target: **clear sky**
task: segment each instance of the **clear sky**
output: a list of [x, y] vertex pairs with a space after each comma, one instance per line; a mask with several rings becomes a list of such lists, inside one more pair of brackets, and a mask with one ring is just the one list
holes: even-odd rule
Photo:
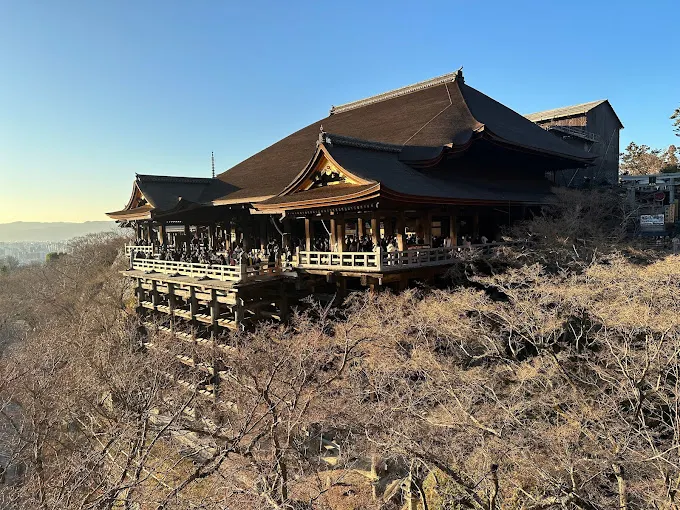
[[467, 83], [519, 112], [524, 113], [608, 97], [623, 122], [622, 148], [631, 140], [658, 147], [680, 142], [674, 135], [668, 117], [680, 103], [680, 68], [678, 64], [680, 1], [577, 0], [563, 1], [365, 1], [152, 1], [0, 0], [0, 221], [78, 221], [106, 219], [103, 212], [121, 209], [129, 198], [135, 173], [210, 176], [210, 152], [215, 151], [217, 171], [222, 171], [291, 132], [327, 115], [332, 106], [463, 68]]

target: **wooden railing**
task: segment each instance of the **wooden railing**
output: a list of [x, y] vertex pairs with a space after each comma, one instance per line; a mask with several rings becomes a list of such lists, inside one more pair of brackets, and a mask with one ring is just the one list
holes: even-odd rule
[[298, 256], [297, 267], [304, 268], [318, 268], [338, 270], [347, 269], [353, 270], [374, 271], [380, 270], [380, 257], [379, 252], [326, 252], [300, 251]]
[[146, 255], [154, 255], [154, 247], [151, 245], [137, 246], [139, 245], [125, 245], [125, 255], [129, 257], [132, 252], [138, 253], [140, 252]]
[[458, 252], [456, 247], [441, 247], [439, 248], [418, 248], [402, 251], [382, 252], [381, 262], [382, 270], [387, 272], [391, 269], [400, 269], [412, 267], [422, 267], [449, 264], [456, 256]]
[[197, 278], [207, 278], [222, 281], [230, 281], [237, 282], [269, 275], [275, 275], [281, 272], [280, 268], [268, 266], [267, 264], [263, 264], [256, 266], [208, 264], [177, 261], [170, 261], [151, 259], [132, 259], [131, 264], [131, 268], [135, 270], [143, 271], [148, 273], [152, 272], [173, 275], [187, 276]]
[[451, 264], [453, 260], [472, 250], [481, 250], [488, 251], [509, 243], [491, 243], [487, 244], [472, 245], [467, 247], [463, 246], [441, 247], [437, 248], [419, 247], [401, 251], [386, 251], [381, 249], [373, 252], [314, 252], [300, 251], [295, 266], [299, 268], [339, 270], [351, 270], [363, 272], [381, 272], [399, 270], [403, 269]]

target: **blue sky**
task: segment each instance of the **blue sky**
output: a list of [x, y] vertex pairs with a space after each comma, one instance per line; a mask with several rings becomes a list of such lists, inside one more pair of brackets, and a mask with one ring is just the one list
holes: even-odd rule
[[680, 103], [680, 67], [678, 63], [680, 1], [554, 1], [338, 2], [98, 1], [0, 0], [0, 221], [78, 221], [106, 219], [103, 213], [125, 206], [135, 173], [210, 176], [210, 151], [215, 152], [217, 170], [222, 171], [282, 137], [328, 114], [329, 107], [442, 74], [463, 66], [467, 83], [519, 112], [524, 113], [608, 97], [623, 122], [622, 147], [632, 140], [658, 147], [680, 142], [674, 135], [668, 117]]

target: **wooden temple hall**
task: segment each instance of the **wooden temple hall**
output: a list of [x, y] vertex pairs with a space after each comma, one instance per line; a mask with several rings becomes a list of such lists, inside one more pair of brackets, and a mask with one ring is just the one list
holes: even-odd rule
[[498, 243], [502, 226], [524, 218], [527, 210], [550, 201], [550, 183], [545, 177], [547, 172], [592, 165], [594, 156], [569, 144], [467, 84], [459, 71], [330, 109], [330, 115], [290, 135], [213, 178], [137, 175], [126, 208], [107, 215], [125, 225], [136, 228], [138, 241], [127, 248], [131, 268], [123, 273], [136, 280], [140, 309], [146, 313], [183, 319], [211, 331], [236, 328], [260, 318], [285, 318], [290, 301], [311, 294], [343, 294], [349, 285], [375, 288], [389, 284], [401, 289], [412, 279], [428, 279], [450, 266], [463, 248], [476, 244]]

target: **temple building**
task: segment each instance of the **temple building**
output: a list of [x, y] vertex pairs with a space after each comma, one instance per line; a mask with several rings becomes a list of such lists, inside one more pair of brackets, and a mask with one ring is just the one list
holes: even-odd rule
[[126, 276], [136, 279], [140, 311], [170, 318], [184, 320], [212, 334], [223, 329], [236, 329], [261, 318], [284, 319], [291, 301], [305, 295], [322, 293], [330, 286], [341, 297], [349, 285], [376, 288], [387, 285], [403, 288], [413, 279], [430, 279], [453, 264], [461, 251], [477, 244], [491, 246], [501, 242], [501, 229], [551, 200], [549, 173], [592, 166], [596, 156], [562, 140], [521, 115], [468, 85], [459, 71], [330, 109], [330, 115], [288, 136], [213, 178], [136, 175], [130, 199], [124, 209], [107, 215], [137, 230], [138, 243], [127, 248], [131, 264]]
[[618, 183], [619, 169], [619, 133], [624, 126], [607, 98], [580, 104], [557, 108], [530, 114], [525, 116], [552, 134], [574, 147], [579, 148], [595, 156], [594, 164], [586, 168], [578, 167], [571, 169], [551, 171], [546, 176], [558, 186], [580, 187], [603, 184], [614, 185]]

